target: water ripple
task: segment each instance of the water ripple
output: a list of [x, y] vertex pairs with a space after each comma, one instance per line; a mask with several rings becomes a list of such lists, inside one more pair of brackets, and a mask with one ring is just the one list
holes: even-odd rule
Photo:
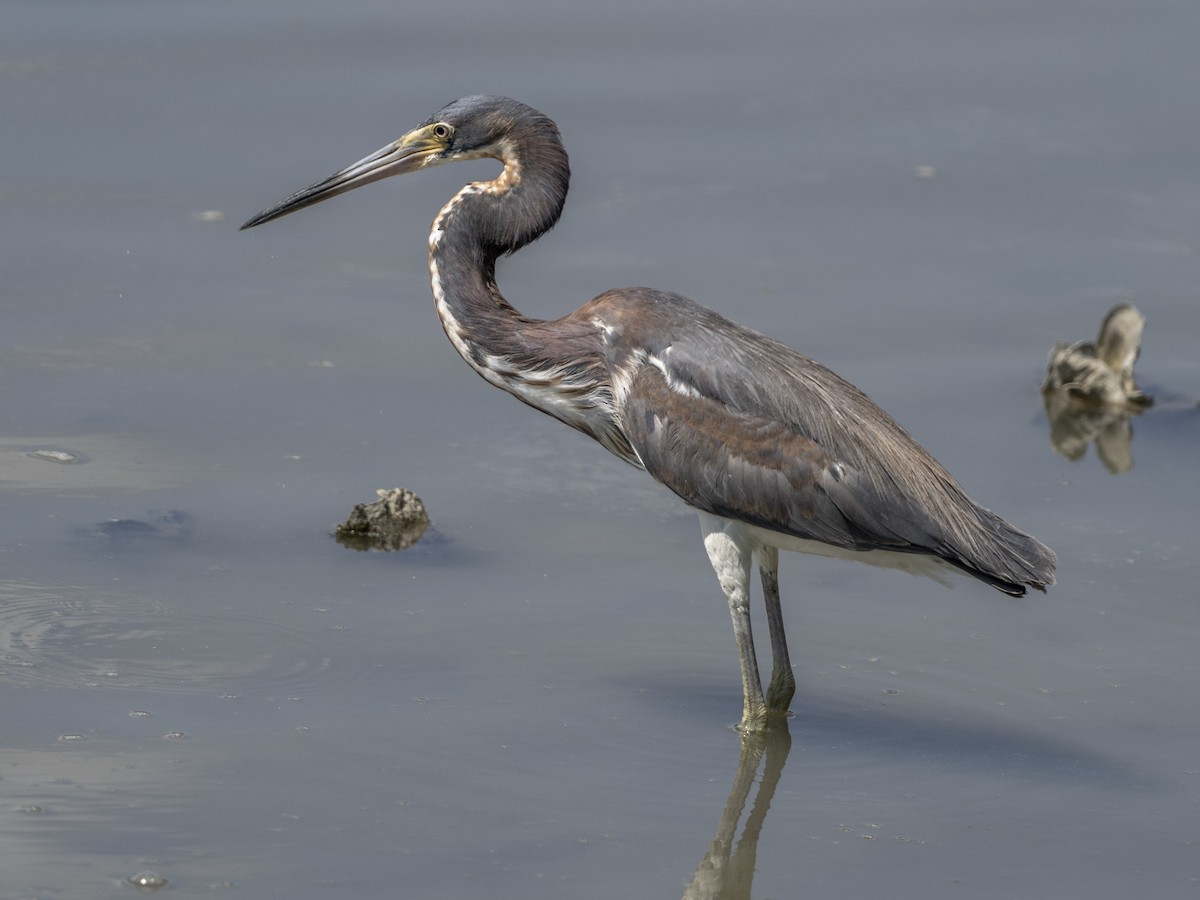
[[195, 615], [154, 600], [81, 588], [0, 581], [0, 682], [10, 685], [151, 690], [160, 693], [184, 693], [301, 691], [330, 665], [315, 641], [277, 624], [229, 612], [212, 615]]

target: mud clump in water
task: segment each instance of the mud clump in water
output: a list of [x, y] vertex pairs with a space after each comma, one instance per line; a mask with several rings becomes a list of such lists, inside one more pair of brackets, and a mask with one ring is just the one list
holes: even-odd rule
[[342, 545], [358, 551], [396, 551], [412, 546], [424, 535], [430, 524], [429, 516], [421, 499], [412, 491], [402, 488], [376, 490], [380, 499], [369, 503], [356, 505], [346, 521], [335, 528], [335, 538]]

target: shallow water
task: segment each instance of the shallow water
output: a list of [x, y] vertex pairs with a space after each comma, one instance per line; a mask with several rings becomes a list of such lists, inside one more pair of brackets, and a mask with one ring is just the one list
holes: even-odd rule
[[[322, 897], [858, 897], [1192, 897], [1200, 877], [1197, 549], [1200, 326], [1195, 106], [1197, 9], [1187, 4], [768, 3], [611, 6], [347, 3], [85, 4], [9, 3], [0, 40], [5, 278], [0, 291], [0, 705], [0, 897], [131, 896], [126, 877], [150, 869], [169, 880], [171, 896]], [[645, 283], [680, 291], [819, 358], [872, 394], [949, 467], [974, 496], [1057, 549], [1061, 583], [1046, 596], [1014, 601], [960, 578], [951, 590], [900, 573], [787, 556], [781, 574], [799, 688], [787, 738], [744, 750], [730, 726], [741, 710], [734, 643], [691, 513], [598, 447], [486, 386], [441, 337], [428, 294], [424, 236], [434, 212], [462, 181], [494, 171], [480, 162], [374, 187], [247, 234], [235, 230], [248, 215], [386, 143], [453, 97], [482, 90], [516, 95], [557, 118], [576, 175], [563, 224], [500, 270], [506, 293], [530, 315], [558, 315], [607, 287]], [[1092, 448], [1075, 463], [1053, 450], [1037, 387], [1052, 342], [1090, 338], [1110, 305], [1129, 298], [1148, 316], [1138, 380], [1160, 403], [1132, 422], [1131, 471], [1111, 475]], [[396, 484], [422, 495], [436, 532], [403, 554], [350, 553], [329, 536], [352, 505]]]

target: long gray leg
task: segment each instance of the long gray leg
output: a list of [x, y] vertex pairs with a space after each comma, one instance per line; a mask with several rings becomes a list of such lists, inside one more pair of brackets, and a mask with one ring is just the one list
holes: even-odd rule
[[782, 614], [778, 581], [778, 550], [770, 545], [759, 548], [758, 558], [772, 649], [772, 673], [766, 695], [767, 711], [772, 714], [786, 714], [796, 688], [795, 679], [790, 662]]
[[711, 563], [728, 600], [738, 652], [743, 691], [744, 706], [740, 729], [748, 733], [765, 729], [767, 708], [763, 695], [751, 629], [750, 610], [750, 575], [752, 549], [736, 524], [724, 518], [700, 512], [702, 532], [706, 549]]

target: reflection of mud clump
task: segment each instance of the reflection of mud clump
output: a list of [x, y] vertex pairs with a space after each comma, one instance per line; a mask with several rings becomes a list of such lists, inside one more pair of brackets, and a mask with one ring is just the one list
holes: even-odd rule
[[389, 490], [381, 489], [376, 492], [380, 499], [370, 503], [356, 505], [345, 523], [339, 524], [335, 531], [335, 539], [344, 546], [359, 551], [394, 551], [404, 549], [416, 543], [426, 531], [430, 522], [425, 506], [417, 495], [403, 487]]

